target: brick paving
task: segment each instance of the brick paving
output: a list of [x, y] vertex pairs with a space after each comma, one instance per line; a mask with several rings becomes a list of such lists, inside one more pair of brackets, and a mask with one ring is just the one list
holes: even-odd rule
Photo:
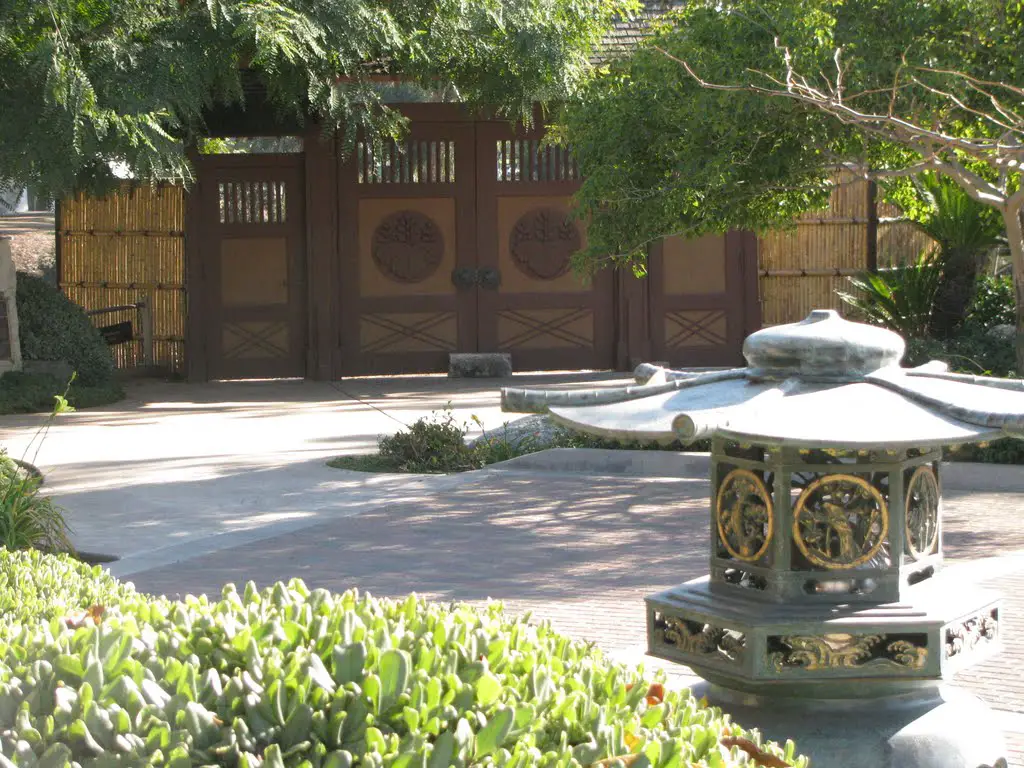
[[[354, 587], [384, 596], [399, 596], [414, 592], [441, 601], [503, 600], [510, 611], [529, 612], [569, 635], [593, 641], [609, 652], [640, 648], [645, 642], [643, 596], [706, 573], [708, 482], [702, 477], [658, 479], [488, 471], [469, 475], [456, 488], [368, 510], [357, 516], [340, 519], [131, 576], [138, 588], [155, 593], [217, 593], [226, 582], [266, 584], [299, 576], [311, 586], [341, 590]], [[944, 541], [948, 560], [955, 565], [1024, 551], [1024, 531], [1019, 524], [1024, 492], [991, 494], [953, 491], [946, 494]], [[995, 709], [1024, 714], [1024, 560], [1013, 559], [1008, 573], [980, 578], [979, 583], [1001, 590], [1005, 596], [1002, 652], [958, 675], [954, 683], [972, 690]], [[1024, 766], [1024, 733], [1007, 733], [1012, 765]]]

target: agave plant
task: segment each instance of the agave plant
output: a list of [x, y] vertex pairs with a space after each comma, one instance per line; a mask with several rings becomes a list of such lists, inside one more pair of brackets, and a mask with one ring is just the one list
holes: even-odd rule
[[866, 272], [848, 278], [855, 292], [838, 291], [838, 296], [867, 322], [883, 326], [900, 334], [905, 338], [918, 338], [928, 335], [932, 321], [933, 310], [942, 275], [941, 265], [931, 253], [923, 252], [914, 263], [876, 272]]

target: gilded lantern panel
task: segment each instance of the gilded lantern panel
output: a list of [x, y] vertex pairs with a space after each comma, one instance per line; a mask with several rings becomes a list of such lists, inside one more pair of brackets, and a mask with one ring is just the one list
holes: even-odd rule
[[771, 565], [771, 545], [777, 525], [771, 487], [766, 483], [764, 470], [749, 468], [723, 462], [717, 465], [717, 483], [713, 506], [713, 537], [715, 541], [715, 553], [719, 558], [742, 564]]

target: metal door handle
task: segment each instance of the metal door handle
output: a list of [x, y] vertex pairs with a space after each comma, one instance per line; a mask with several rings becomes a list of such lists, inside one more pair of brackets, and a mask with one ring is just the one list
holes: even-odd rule
[[500, 287], [501, 281], [501, 274], [499, 270], [493, 267], [483, 267], [478, 270], [478, 284], [483, 288], [491, 290], [496, 290]]
[[461, 267], [452, 270], [451, 281], [456, 288], [463, 289], [467, 289], [471, 288], [477, 284], [477, 270], [467, 267]]

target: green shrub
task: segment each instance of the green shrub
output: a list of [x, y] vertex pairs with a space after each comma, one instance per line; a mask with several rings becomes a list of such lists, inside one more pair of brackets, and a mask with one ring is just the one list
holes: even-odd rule
[[[54, 395], [66, 389], [66, 384], [53, 375], [20, 371], [10, 371], [0, 376], [0, 414], [27, 413], [36, 413], [50, 410], [54, 402]], [[118, 383], [112, 380], [98, 385], [85, 385], [76, 379], [66, 393], [68, 401], [74, 408], [84, 408], [108, 404], [124, 398], [124, 391]]]
[[865, 321], [888, 328], [908, 339], [928, 335], [936, 295], [941, 277], [941, 269], [939, 263], [927, 254], [922, 254], [914, 264], [897, 267], [875, 273], [867, 272], [848, 278], [854, 293], [837, 291], [837, 295]]
[[967, 324], [984, 329], [999, 325], [1015, 325], [1015, 298], [1012, 277], [1008, 276], [986, 276], [978, 281], [974, 298], [967, 317]]
[[[190, 597], [180, 602], [127, 595], [120, 599], [109, 583], [100, 625], [80, 613], [68, 620], [17, 615], [0, 626], [0, 724], [3, 765], [117, 765], [347, 768], [480, 767], [508, 768], [590, 766], [599, 760], [636, 754], [632, 768], [667, 768], [695, 764], [729, 767], [749, 763], [747, 754], [722, 744], [730, 738], [760, 739], [687, 694], [648, 684], [641, 672], [607, 662], [591, 646], [502, 614], [495, 603], [480, 611], [464, 606], [443, 607], [411, 597], [400, 601], [374, 599], [351, 591], [340, 594], [308, 589], [298, 580], [259, 591], [250, 583], [240, 594], [229, 584], [218, 601]], [[784, 751], [775, 744], [763, 749], [803, 767], [790, 742]], [[68, 593], [81, 597], [79, 573], [68, 569]]]
[[382, 459], [393, 464], [396, 471], [419, 473], [445, 473], [476, 469], [483, 465], [473, 449], [466, 445], [465, 438], [468, 433], [468, 425], [458, 425], [450, 409], [417, 420], [410, 427], [379, 440], [379, 454]]
[[946, 449], [945, 458], [951, 461], [990, 463], [997, 464], [1024, 464], [1024, 440], [1013, 438], [1005, 438], [990, 442], [958, 446]]
[[19, 273], [17, 277], [17, 304], [22, 356], [27, 360], [53, 360], [66, 361], [77, 372], [79, 381], [84, 386], [102, 385], [111, 381], [114, 371], [114, 364], [107, 344], [81, 308], [69, 300], [57, 287], [40, 277]]
[[1005, 340], [989, 336], [979, 327], [962, 329], [953, 339], [939, 340], [930, 338], [912, 337], [907, 339], [907, 351], [903, 363], [908, 366], [920, 365], [932, 360], [940, 360], [947, 363], [952, 371], [977, 375], [989, 375], [1014, 378], [1016, 365], [1014, 345]]

